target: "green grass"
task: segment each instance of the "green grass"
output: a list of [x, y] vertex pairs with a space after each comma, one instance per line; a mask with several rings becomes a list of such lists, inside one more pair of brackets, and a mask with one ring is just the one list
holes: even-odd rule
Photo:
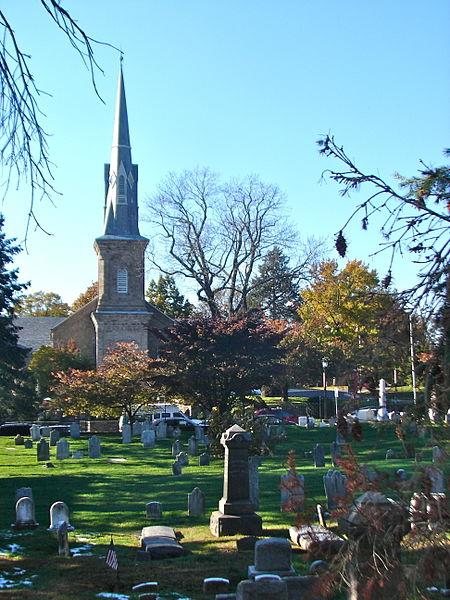
[[[120, 567], [121, 591], [128, 594], [132, 585], [144, 580], [158, 580], [161, 591], [184, 594], [194, 599], [204, 598], [201, 590], [203, 577], [221, 576], [231, 578], [233, 587], [246, 576], [247, 566], [253, 563], [253, 552], [236, 552], [236, 538], [215, 538], [209, 532], [209, 514], [216, 509], [222, 493], [223, 463], [219, 458], [206, 467], [198, 467], [195, 458], [177, 479], [171, 473], [170, 441], [161, 441], [153, 450], [144, 450], [139, 442], [122, 446], [119, 436], [102, 435], [102, 458], [56, 461], [54, 447], [50, 452], [55, 469], [47, 469], [36, 461], [36, 450], [14, 445], [13, 438], [0, 438], [0, 472], [1, 476], [0, 513], [0, 549], [11, 543], [21, 544], [23, 552], [0, 558], [0, 572], [10, 572], [15, 567], [26, 569], [28, 575], [37, 574], [31, 589], [0, 591], [7, 598], [81, 600], [93, 598], [99, 591], [109, 591], [113, 578], [104, 565], [104, 556], [112, 533], [116, 545]], [[295, 522], [295, 516], [279, 512], [279, 478], [285, 471], [284, 460], [290, 448], [296, 450], [298, 471], [304, 475], [309, 507], [325, 500], [321, 476], [330, 468], [329, 445], [335, 434], [333, 429], [308, 430], [291, 426], [287, 428], [288, 438], [277, 447], [274, 456], [265, 458], [260, 468], [260, 513], [266, 535], [286, 536], [288, 527]], [[137, 563], [136, 552], [141, 528], [149, 524], [144, 515], [145, 504], [152, 500], [162, 501], [164, 514], [161, 524], [168, 525], [184, 534], [182, 542], [187, 552], [182, 558]], [[411, 472], [415, 467], [414, 461], [402, 459], [387, 461], [383, 458], [389, 447], [401, 452], [401, 447], [390, 426], [380, 429], [364, 425], [364, 442], [353, 445], [360, 461], [390, 472], [401, 467]], [[72, 525], [77, 529], [70, 536], [70, 547], [83, 545], [78, 539], [89, 539], [93, 546], [94, 557], [58, 558], [57, 541], [46, 529], [49, 525], [49, 506], [58, 499], [69, 505]], [[14, 522], [14, 492], [20, 486], [32, 486], [39, 528], [27, 535], [11, 534], [10, 524]], [[204, 518], [187, 518], [187, 494], [196, 486], [200, 487], [206, 496], [206, 512]], [[311, 459], [302, 456], [318, 442], [326, 444], [327, 464], [326, 468], [313, 468]], [[293, 551], [294, 567], [302, 574], [307, 568], [303, 554]], [[426, 447], [423, 440], [416, 440], [426, 463], [431, 462], [431, 447]], [[87, 455], [87, 438], [71, 442], [71, 450], [82, 449]], [[125, 457], [126, 463], [112, 464], [107, 461], [112, 457]]]

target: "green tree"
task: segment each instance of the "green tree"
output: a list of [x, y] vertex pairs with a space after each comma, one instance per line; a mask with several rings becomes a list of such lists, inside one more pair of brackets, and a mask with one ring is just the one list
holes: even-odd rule
[[36, 351], [32, 356], [28, 366], [28, 370], [33, 377], [36, 383], [38, 391], [38, 395], [41, 399], [48, 396], [51, 388], [55, 383], [55, 379], [54, 374], [72, 369], [86, 370], [92, 366], [89, 360], [81, 356], [79, 351], [75, 344], [70, 342], [62, 347], [55, 348], [48, 346], [43, 346]]
[[256, 311], [251, 311], [242, 315], [237, 315], [224, 319], [213, 319], [206, 317], [199, 317], [177, 321], [165, 333], [165, 338], [160, 348], [160, 357], [164, 366], [164, 372], [161, 382], [172, 396], [181, 397], [209, 413], [214, 407], [220, 413], [226, 413], [237, 400], [245, 404], [247, 396], [251, 395], [253, 389], [270, 382], [281, 370], [282, 351], [278, 345], [282, 335]]
[[290, 320], [295, 317], [299, 299], [299, 269], [292, 269], [289, 265], [289, 258], [285, 255], [280, 247], [276, 246], [265, 255], [262, 263], [258, 267], [258, 274], [252, 281], [252, 291], [249, 296], [249, 306], [259, 308], [271, 319], [286, 319]]
[[192, 314], [194, 307], [180, 292], [177, 287], [174, 278], [170, 275], [160, 275], [157, 281], [151, 279], [146, 292], [146, 300], [158, 308], [167, 315], [173, 318], [184, 318], [188, 317]]
[[53, 316], [67, 316], [70, 311], [69, 305], [63, 301], [59, 294], [52, 292], [48, 292], [38, 291], [21, 297], [15, 311], [18, 316], [36, 317]]
[[15, 411], [15, 395], [20, 393], [23, 388], [23, 371], [26, 355], [26, 351], [18, 346], [18, 328], [14, 324], [14, 316], [20, 293], [26, 288], [26, 284], [18, 283], [18, 270], [9, 268], [15, 257], [20, 251], [20, 247], [16, 246], [13, 239], [7, 239], [3, 230], [4, 224], [4, 218], [0, 213], [0, 410], [7, 415], [13, 415]]
[[145, 404], [151, 404], [156, 395], [157, 387], [157, 377], [159, 373], [159, 361], [150, 357], [134, 343], [121, 342], [116, 344], [105, 356], [102, 363], [97, 370], [89, 370], [71, 369], [55, 374], [56, 383], [53, 388], [52, 399], [46, 403], [46, 407], [52, 410], [59, 410], [65, 415], [89, 414], [100, 417], [117, 418], [124, 413], [128, 414], [129, 422], [133, 423], [137, 412]]
[[70, 308], [72, 312], [74, 312], [80, 309], [91, 301], [98, 296], [98, 282], [92, 282], [86, 289], [86, 290], [79, 295], [74, 301]]

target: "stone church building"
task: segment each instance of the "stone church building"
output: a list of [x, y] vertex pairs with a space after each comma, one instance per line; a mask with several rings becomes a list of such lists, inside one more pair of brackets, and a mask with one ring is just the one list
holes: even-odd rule
[[73, 339], [82, 354], [99, 365], [108, 349], [118, 342], [136, 342], [140, 348], [149, 350], [150, 355], [156, 355], [158, 350], [158, 339], [154, 332], [170, 325], [172, 320], [144, 299], [144, 254], [149, 240], [140, 235], [138, 224], [138, 166], [132, 162], [127, 110], [123, 75], [121, 67], [118, 83], [110, 163], [104, 168], [105, 188], [104, 221], [103, 233], [95, 239], [94, 248], [98, 258], [98, 296], [76, 312], [53, 327], [52, 332], [53, 345], [62, 345]]

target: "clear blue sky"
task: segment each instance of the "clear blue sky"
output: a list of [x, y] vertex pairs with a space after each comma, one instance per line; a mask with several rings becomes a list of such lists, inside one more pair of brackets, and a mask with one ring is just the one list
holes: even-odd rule
[[[450, 35], [450, 3], [446, 0], [379, 0], [375, 2], [360, 0], [126, 0], [66, 0], [65, 5], [92, 36], [116, 45], [125, 52], [124, 70], [134, 161], [140, 165], [140, 207], [168, 172], [207, 165], [227, 178], [252, 173], [279, 186], [286, 193], [289, 215], [303, 236], [329, 236], [330, 241], [351, 210], [350, 202], [339, 197], [336, 184], [319, 184], [321, 171], [331, 165], [318, 154], [315, 142], [320, 134], [332, 132], [362, 167], [388, 178], [396, 171], [408, 176], [415, 173], [421, 159], [436, 165], [443, 161], [442, 148], [450, 146]], [[48, 237], [38, 231], [29, 237], [29, 254], [23, 253], [17, 261], [22, 280], [31, 280], [31, 290], [56, 291], [70, 302], [98, 276], [93, 241], [102, 232], [103, 188], [103, 163], [109, 160], [115, 91], [119, 60], [115, 51], [99, 46], [95, 53], [105, 73], [96, 78], [105, 105], [96, 98], [82, 63], [44, 13], [38, 0], [4, 0], [1, 8], [10, 19], [22, 48], [32, 55], [32, 69], [39, 87], [53, 95], [42, 99], [46, 129], [51, 133], [50, 150], [55, 166], [55, 186], [62, 194], [54, 206], [44, 202], [38, 209], [42, 223], [54, 234]], [[11, 191], [2, 207], [9, 236], [23, 237], [29, 189], [23, 184], [18, 193]], [[368, 258], [376, 246], [376, 230], [363, 235], [356, 226], [348, 254], [382, 270], [384, 263]], [[394, 272], [399, 288], [410, 282], [411, 272], [406, 262]], [[140, 232], [151, 236], [148, 226], [142, 224]]]

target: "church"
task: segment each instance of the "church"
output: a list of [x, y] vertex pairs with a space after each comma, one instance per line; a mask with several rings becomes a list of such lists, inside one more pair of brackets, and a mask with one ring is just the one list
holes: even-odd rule
[[158, 337], [154, 332], [165, 329], [173, 320], [145, 300], [145, 255], [148, 239], [140, 235], [138, 223], [138, 166], [132, 162], [127, 109], [123, 75], [121, 66], [118, 82], [110, 163], [104, 167], [105, 189], [104, 218], [103, 234], [95, 239], [94, 246], [98, 261], [98, 296], [80, 309], [54, 326], [51, 331], [53, 346], [61, 346], [71, 340], [75, 342], [81, 354], [99, 366], [108, 350], [118, 342], [134, 342], [142, 349], [148, 350], [150, 355], [156, 356], [158, 352]]

